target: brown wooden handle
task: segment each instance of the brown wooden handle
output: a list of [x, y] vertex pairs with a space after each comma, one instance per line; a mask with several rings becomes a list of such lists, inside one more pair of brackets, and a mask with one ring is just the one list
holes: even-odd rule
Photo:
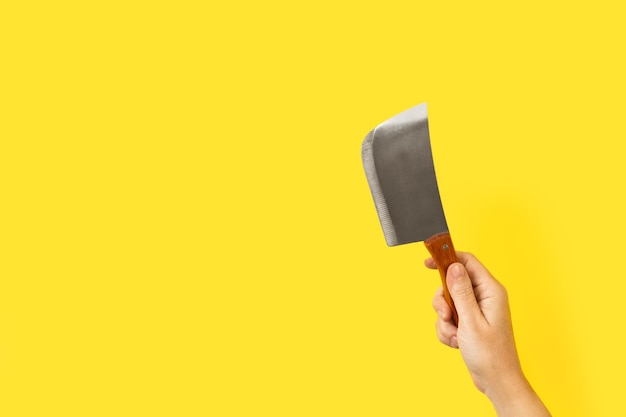
[[450, 236], [449, 232], [444, 232], [431, 237], [424, 242], [426, 247], [434, 260], [441, 277], [444, 298], [452, 310], [453, 319], [455, 324], [458, 324], [458, 315], [452, 299], [449, 292], [446, 281], [446, 275], [449, 266], [457, 261], [456, 253]]

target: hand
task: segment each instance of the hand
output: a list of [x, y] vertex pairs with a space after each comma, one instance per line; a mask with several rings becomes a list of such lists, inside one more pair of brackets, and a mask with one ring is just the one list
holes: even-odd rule
[[[443, 296], [441, 288], [437, 291], [433, 300], [433, 306], [438, 315], [436, 327], [439, 340], [450, 347], [459, 348], [464, 361], [477, 388], [489, 397], [500, 417], [521, 415], [528, 416], [549, 416], [549, 413], [526, 379], [522, 371], [515, 345], [507, 293], [505, 289], [474, 256], [468, 253], [457, 252], [459, 263], [452, 264], [447, 271], [447, 285], [457, 310], [459, 319], [457, 327], [452, 320], [452, 313]], [[426, 266], [432, 269], [437, 269], [431, 257], [425, 261]]]

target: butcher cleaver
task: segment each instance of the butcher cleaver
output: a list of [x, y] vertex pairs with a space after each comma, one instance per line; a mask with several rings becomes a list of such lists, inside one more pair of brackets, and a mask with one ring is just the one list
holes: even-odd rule
[[457, 260], [445, 217], [438, 188], [431, 149], [426, 104], [424, 103], [409, 109], [381, 123], [365, 137], [362, 147], [362, 157], [366, 175], [386, 241], [388, 246], [424, 241], [426, 247], [434, 259], [441, 277], [444, 297], [452, 310], [454, 322], [458, 324], [458, 316], [446, 284], [446, 275], [448, 267]]

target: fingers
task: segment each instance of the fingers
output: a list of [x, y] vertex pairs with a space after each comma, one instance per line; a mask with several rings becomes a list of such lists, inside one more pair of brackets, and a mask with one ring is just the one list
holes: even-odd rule
[[[463, 263], [467, 268], [469, 263], [469, 267], [477, 266], [481, 266], [485, 271], [486, 269], [484, 267], [476, 257], [476, 256], [468, 252], [456, 251], [456, 255], [460, 263]], [[425, 259], [424, 263], [428, 268], [432, 269], [436, 269], [436, 265], [433, 258], [429, 257], [430, 258]]]
[[469, 253], [461, 252], [457, 252], [457, 256], [460, 263], [464, 265], [472, 283], [475, 297], [482, 310], [486, 306], [485, 301], [490, 299], [500, 302], [507, 303], [507, 295], [505, 287], [499, 282], [475, 256]]
[[452, 348], [458, 349], [457, 332], [457, 327], [453, 323], [439, 319], [436, 323], [436, 329], [438, 338], [440, 342]]
[[457, 252], [457, 257], [459, 262], [464, 265], [468, 273], [475, 285], [483, 281], [488, 279], [495, 280], [491, 274], [473, 254], [464, 252]]
[[[489, 272], [474, 255], [464, 252], [457, 252], [458, 261], [450, 266], [447, 271], [446, 282], [448, 289], [456, 307], [459, 318], [459, 323], [463, 326], [475, 327], [484, 324], [485, 318], [478, 301], [486, 305], [485, 301], [491, 297], [495, 299], [494, 295], [498, 294], [497, 290], [501, 286]], [[458, 347], [456, 336], [457, 327], [452, 319], [452, 312], [444, 298], [440, 287], [433, 300], [433, 307], [439, 316], [436, 325], [438, 338], [443, 343], [452, 347]], [[426, 267], [432, 269], [438, 269], [432, 257], [423, 261]]]
[[[477, 270], [482, 267], [482, 270], [487, 271], [473, 254], [467, 252], [455, 251], [459, 262], [465, 265], [469, 269]], [[424, 263], [427, 268], [432, 269], [437, 269], [436, 263], [432, 257], [425, 259]]]
[[449, 292], [453, 300], [459, 316], [459, 320], [472, 322], [479, 318], [481, 314], [474, 291], [474, 287], [467, 270], [461, 263], [454, 263], [448, 268], [446, 280]]
[[[458, 261], [465, 266], [471, 279], [475, 286], [490, 281], [497, 281], [491, 274], [473, 254], [466, 252], [456, 251]], [[438, 269], [432, 257], [424, 260], [425, 266], [430, 269]]]
[[433, 299], [432, 305], [438, 315], [438, 319], [435, 325], [438, 338], [443, 344], [453, 348], [458, 348], [458, 344], [456, 335], [457, 333], [457, 327], [452, 321], [452, 313], [450, 308], [444, 298], [441, 286], [437, 291]]
[[432, 258], [427, 258], [424, 262], [425, 266], [430, 269], [437, 269], [437, 267], [435, 263], [433, 258], [431, 257]]
[[451, 321], [452, 312], [444, 297], [443, 296], [443, 292], [442, 287], [439, 287], [435, 294], [435, 295], [432, 301], [432, 305], [435, 311], [441, 319]]

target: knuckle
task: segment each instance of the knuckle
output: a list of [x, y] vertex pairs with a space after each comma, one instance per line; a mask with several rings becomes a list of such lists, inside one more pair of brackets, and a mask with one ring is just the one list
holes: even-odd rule
[[457, 296], [461, 297], [465, 297], [474, 296], [473, 286], [469, 285], [459, 285], [454, 288], [454, 292]]
[[466, 252], [466, 256], [471, 260], [477, 260], [476, 256], [471, 252]]
[[505, 301], [508, 302], [509, 296], [508, 291], [504, 285], [499, 282], [496, 281], [496, 287], [495, 285], [496, 290], [499, 294], [500, 298]]
[[433, 297], [432, 301], [432, 305], [435, 310], [439, 310], [446, 304], [442, 291], [438, 291], [436, 295]]

